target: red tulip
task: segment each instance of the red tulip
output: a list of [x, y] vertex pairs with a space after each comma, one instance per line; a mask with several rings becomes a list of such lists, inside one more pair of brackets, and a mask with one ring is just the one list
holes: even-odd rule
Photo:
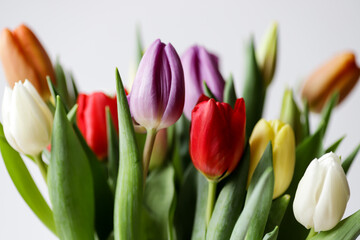
[[236, 167], [241, 158], [244, 148], [246, 116], [244, 99], [237, 99], [234, 109], [227, 103], [217, 102], [213, 99], [209, 99], [203, 95], [193, 110], [191, 118], [192, 119], [190, 133], [190, 155], [195, 167], [205, 175], [210, 181], [219, 181], [233, 171]]
[[81, 132], [86, 140], [88, 144], [97, 156], [101, 159], [107, 156], [108, 147], [107, 143], [106, 118], [106, 114], [105, 110], [107, 105], [109, 107], [113, 122], [117, 130], [118, 130], [117, 104], [116, 97], [110, 97], [100, 92], [96, 92], [90, 95], [83, 94], [79, 94], [77, 102], [78, 106], [77, 117], [77, 123]]

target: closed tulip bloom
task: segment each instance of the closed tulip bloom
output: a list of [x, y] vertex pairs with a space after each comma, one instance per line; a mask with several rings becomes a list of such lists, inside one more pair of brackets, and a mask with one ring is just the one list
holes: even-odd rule
[[47, 83], [46, 76], [50, 77], [52, 81], [55, 81], [55, 74], [50, 59], [42, 45], [32, 31], [26, 25], [21, 25], [12, 32], [8, 29], [3, 30], [0, 37], [0, 56], [6, 78], [10, 86], [13, 87], [16, 82], [23, 79], [28, 79], [44, 99], [47, 100], [50, 95], [50, 92]]
[[190, 133], [190, 156], [195, 167], [206, 176], [208, 180], [214, 181], [218, 181], [228, 175], [235, 169], [241, 158], [244, 148], [246, 119], [245, 104], [243, 99], [237, 99], [233, 110], [228, 103], [217, 102], [213, 99], [209, 99], [203, 95], [195, 107], [192, 112], [192, 117]]
[[271, 82], [273, 78], [275, 72], [277, 59], [277, 40], [278, 38], [277, 23], [275, 22], [271, 24], [271, 25], [267, 31], [260, 46], [257, 56], [260, 69], [266, 86], [268, 86]]
[[182, 56], [181, 59], [183, 65], [185, 78], [185, 98], [184, 113], [187, 118], [191, 120], [191, 115], [192, 111], [196, 104], [199, 98], [205, 91], [203, 83], [205, 81], [207, 85], [218, 101], [223, 101], [223, 94], [224, 90], [225, 82], [219, 71], [218, 60], [217, 56], [213, 54], [208, 52], [204, 47], [195, 45], [187, 50]]
[[320, 112], [327, 101], [335, 92], [339, 92], [339, 102], [341, 102], [350, 92], [358, 81], [360, 74], [360, 70], [356, 63], [355, 55], [351, 52], [344, 52], [337, 55], [331, 59], [319, 68], [306, 80], [302, 90], [302, 97], [307, 100], [311, 109], [316, 112]]
[[147, 129], [155, 129], [157, 130], [168, 127], [175, 123], [181, 115], [183, 110], [185, 90], [184, 85], [184, 76], [182, 67], [179, 56], [174, 48], [170, 43], [166, 45], [157, 39], [146, 51], [140, 63], [131, 91], [129, 97], [129, 104], [132, 115], [135, 121]]
[[261, 119], [255, 126], [249, 140], [250, 148], [250, 163], [248, 179], [248, 184], [249, 184], [253, 174], [266, 148], [267, 145], [271, 140], [273, 148], [273, 164], [275, 180], [273, 198], [277, 198], [286, 191], [291, 182], [293, 175], [295, 164], [295, 138], [294, 133], [290, 125], [284, 123], [279, 120], [268, 121]]
[[105, 109], [108, 105], [115, 127], [118, 131], [117, 102], [116, 97], [110, 97], [101, 92], [96, 92], [89, 95], [83, 94], [79, 94], [77, 102], [78, 106], [77, 117], [77, 123], [86, 141], [90, 147], [99, 158], [100, 160], [107, 156], [108, 150], [107, 134], [106, 115]]
[[324, 155], [319, 159], [315, 159], [310, 163], [298, 185], [293, 204], [293, 209], [296, 220], [307, 228], [314, 228], [315, 232], [326, 231], [331, 229], [336, 226], [343, 216], [350, 194], [349, 186], [339, 158], [336, 154], [331, 152]]
[[13, 89], [6, 87], [3, 99], [2, 108], [2, 112], [3, 124], [5, 136], [10, 145], [16, 150], [21, 153], [33, 156], [37, 155], [42, 152], [43, 149], [50, 144], [53, 120], [52, 114], [43, 100], [29, 81], [25, 80], [24, 84], [20, 81], [16, 83]]

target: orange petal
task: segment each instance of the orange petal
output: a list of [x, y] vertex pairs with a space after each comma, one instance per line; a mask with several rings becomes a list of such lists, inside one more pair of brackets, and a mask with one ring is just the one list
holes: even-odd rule
[[15, 83], [20, 80], [25, 81], [23, 80], [27, 79], [33, 84], [37, 91], [41, 92], [41, 87], [39, 82], [39, 78], [36, 72], [26, 59], [22, 51], [13, 35], [9, 29], [5, 28], [2, 32], [0, 36], [0, 56], [6, 78], [10, 86], [13, 87]]
[[308, 100], [311, 109], [319, 113], [323, 107], [332, 94], [339, 91], [340, 96], [339, 103], [345, 98], [355, 85], [359, 79], [360, 73], [360, 69], [356, 64], [355, 55], [351, 52], [344, 52], [337, 55], [329, 61], [315, 71], [306, 81], [303, 88], [302, 93], [302, 97]]
[[27, 60], [31, 64], [38, 74], [40, 78], [40, 82], [42, 89], [42, 97], [47, 96], [50, 94], [48, 86], [46, 79], [46, 76], [49, 76], [55, 83], [55, 75], [53, 67], [50, 59], [40, 42], [32, 31], [26, 26], [22, 24], [13, 31], [14, 38], [16, 39], [20, 46]]

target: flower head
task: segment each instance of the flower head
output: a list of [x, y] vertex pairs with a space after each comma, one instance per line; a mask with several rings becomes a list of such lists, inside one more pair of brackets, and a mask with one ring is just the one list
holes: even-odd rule
[[41, 96], [45, 100], [51, 95], [47, 83], [46, 76], [50, 77], [52, 81], [55, 81], [55, 74], [50, 59], [45, 50], [33, 32], [25, 25], [21, 25], [12, 32], [8, 29], [3, 30], [0, 36], [0, 55], [5, 75], [10, 86], [13, 87], [18, 80], [28, 79], [36, 89]]
[[101, 92], [96, 92], [89, 95], [83, 94], [79, 94], [77, 102], [78, 106], [77, 117], [77, 123], [81, 132], [86, 140], [88, 144], [98, 157], [102, 159], [107, 156], [108, 147], [107, 138], [106, 112], [104, 111], [108, 106], [114, 123], [115, 128], [118, 129], [117, 105], [117, 101], [115, 97], [110, 97]]
[[295, 164], [295, 137], [292, 128], [288, 125], [278, 120], [268, 121], [261, 119], [255, 126], [249, 140], [250, 146], [250, 163], [248, 179], [249, 184], [256, 167], [262, 156], [269, 141], [272, 141], [273, 151], [273, 164], [275, 180], [273, 198], [276, 198], [286, 191], [291, 182], [293, 175]]
[[339, 158], [336, 154], [331, 152], [324, 155], [319, 159], [314, 159], [307, 168], [305, 173], [298, 185], [293, 205], [294, 214], [297, 221], [307, 228], [314, 228], [315, 232], [322, 231], [326, 231], [332, 229], [341, 219], [343, 215], [350, 196], [349, 186]]
[[320, 112], [324, 106], [326, 102], [330, 99], [331, 95], [337, 92], [339, 93], [339, 102], [341, 102], [350, 92], [357, 82], [359, 78], [360, 74], [360, 70], [356, 63], [355, 56], [352, 52], [344, 52], [337, 55], [331, 59], [315, 71], [309, 77], [305, 82], [302, 91], [302, 97], [307, 100], [311, 109], [316, 112]]
[[132, 115], [136, 122], [148, 129], [160, 129], [169, 127], [176, 122], [183, 112], [185, 90], [184, 87], [184, 76], [180, 58], [171, 44], [166, 45], [157, 39], [146, 51], [140, 63], [129, 97], [129, 104]]
[[240, 160], [244, 149], [246, 116], [245, 115], [245, 104], [242, 98], [237, 100], [233, 110], [228, 103], [217, 102], [213, 99], [203, 96], [195, 107], [192, 112], [192, 117], [190, 133], [190, 155], [193, 163], [196, 168], [205, 175], [208, 179], [217, 181], [231, 173], [235, 168]]
[[16, 83], [13, 89], [6, 87], [3, 99], [2, 108], [2, 112], [3, 124], [5, 136], [10, 145], [16, 150], [21, 153], [34, 156], [40, 153], [44, 148], [50, 144], [53, 120], [52, 114], [36, 90], [29, 81], [25, 80], [24, 84], [20, 81]]
[[182, 56], [181, 59], [183, 65], [185, 78], [185, 99], [184, 112], [185, 116], [189, 119], [191, 118], [191, 113], [197, 102], [200, 96], [204, 93], [204, 89], [203, 82], [205, 81], [207, 85], [218, 101], [223, 101], [223, 94], [224, 90], [225, 82], [219, 71], [218, 60], [217, 56], [213, 54], [208, 52], [204, 47], [195, 45], [187, 50]]

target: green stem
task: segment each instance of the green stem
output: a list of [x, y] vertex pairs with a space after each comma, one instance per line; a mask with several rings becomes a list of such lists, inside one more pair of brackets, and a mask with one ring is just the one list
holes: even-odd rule
[[308, 235], [306, 239], [307, 240], [311, 239], [311, 238], [317, 234], [317, 231], [316, 233], [312, 227], [311, 230], [310, 230]]
[[206, 227], [207, 227], [210, 221], [214, 206], [215, 200], [216, 190], [217, 182], [209, 180], [208, 181], [208, 195], [206, 211]]
[[34, 160], [38, 166], [41, 173], [46, 183], [47, 183], [47, 166], [42, 159], [41, 154], [40, 152], [40, 154], [32, 156]]
[[147, 133], [144, 150], [143, 155], [143, 175], [144, 189], [149, 166], [150, 161], [155, 139], [157, 132], [155, 129], [151, 129], [147, 131]]

